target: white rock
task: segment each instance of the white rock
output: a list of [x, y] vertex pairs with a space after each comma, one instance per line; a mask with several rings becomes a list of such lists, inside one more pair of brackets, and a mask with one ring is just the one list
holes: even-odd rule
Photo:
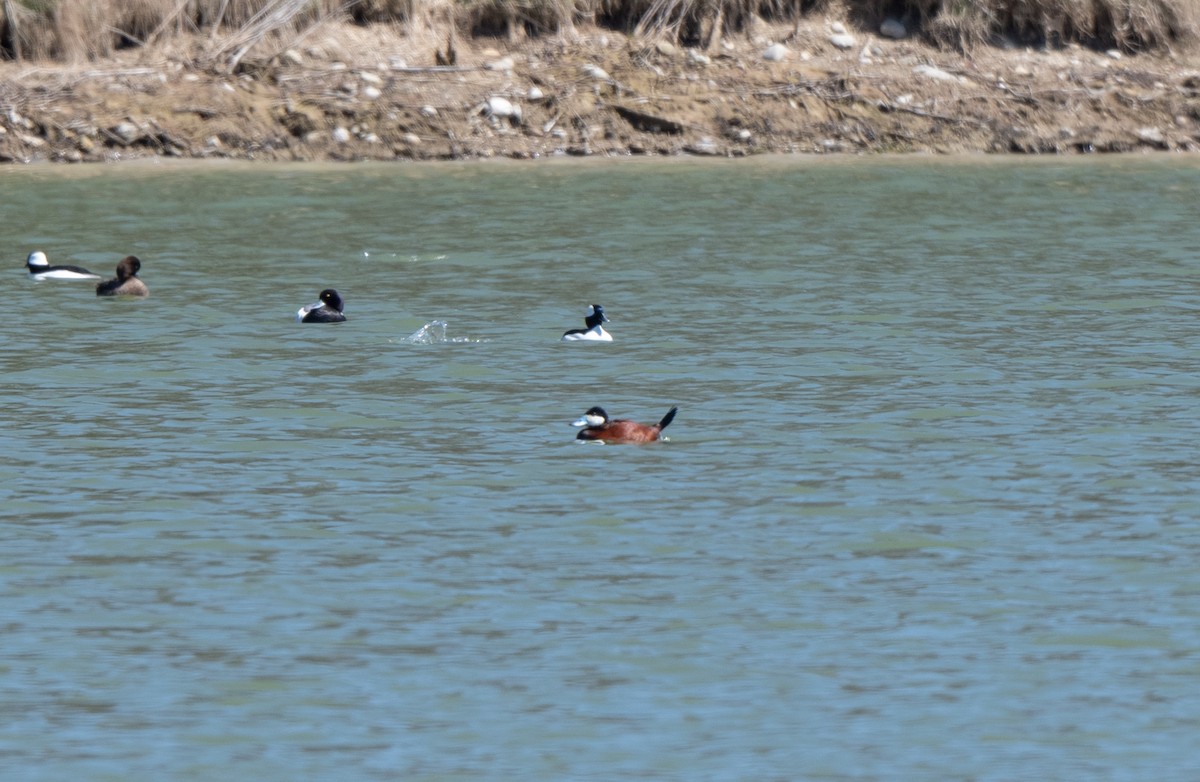
[[885, 37], [898, 40], [907, 37], [907, 30], [903, 23], [893, 18], [889, 18], [884, 20], [880, 27], [880, 34]]
[[711, 62], [711, 58], [693, 49], [689, 49], [687, 53], [689, 61], [695, 64], [708, 66]]
[[113, 133], [126, 143], [132, 143], [142, 135], [140, 129], [132, 122], [125, 121], [120, 123], [113, 128]]
[[420, 112], [422, 116], [430, 118], [437, 116], [438, 112], [436, 108], [429, 105], [421, 107]]
[[752, 134], [750, 130], [743, 128], [739, 128], [733, 135], [735, 139], [745, 142], [751, 140]]
[[528, 90], [527, 99], [531, 101], [541, 101], [544, 97], [544, 92], [537, 86], [533, 86]]
[[302, 55], [297, 50], [289, 48], [282, 53], [281, 58], [282, 62], [289, 65], [296, 66], [302, 65], [304, 61]]
[[375, 73], [369, 72], [363, 72], [358, 75], [363, 81], [377, 86], [382, 85], [383, 79]]
[[1108, 49], [1105, 53], [1109, 58], [1114, 60], [1118, 60], [1122, 59], [1123, 55], [1119, 50], [1113, 49]]
[[855, 37], [847, 33], [834, 33], [829, 38], [829, 42], [838, 49], [844, 50], [848, 50], [854, 47], [856, 43]]
[[762, 59], [773, 62], [780, 62], [786, 59], [789, 54], [787, 47], [782, 44], [777, 43], [768, 47], [762, 54]]
[[520, 117], [520, 109], [509, 100], [499, 96], [492, 96], [487, 99], [485, 109], [489, 116], [501, 118]]
[[677, 53], [677, 48], [672, 44], [666, 41], [660, 41], [656, 43], [656, 50], [661, 54], [668, 57], [674, 57]]
[[511, 71], [515, 65], [513, 58], [510, 56], [506, 56], [499, 59], [485, 64], [485, 69], [495, 71]]
[[606, 71], [599, 67], [593, 64], [585, 64], [581, 69], [584, 74], [596, 80], [607, 80], [610, 78]]
[[351, 134], [349, 130], [343, 127], [339, 126], [332, 131], [331, 135], [334, 142], [341, 144], [348, 143], [351, 139]]
[[380, 98], [382, 94], [381, 90], [374, 86], [367, 86], [362, 91], [362, 97], [368, 100], [376, 100]]
[[418, 135], [411, 133], [407, 133], [403, 135], [403, 140], [410, 145], [418, 145], [422, 143], [421, 139]]
[[830, 28], [834, 34], [845, 34], [847, 31], [843, 24], [839, 21], [836, 21], [831, 24]]
[[1137, 137], [1144, 142], [1157, 145], [1161, 145], [1165, 143], [1165, 137], [1162, 131], [1156, 127], [1145, 127], [1137, 129], [1136, 133]]
[[961, 82], [961, 78], [934, 66], [922, 64], [913, 68], [913, 73], [919, 75], [929, 78], [941, 81]]

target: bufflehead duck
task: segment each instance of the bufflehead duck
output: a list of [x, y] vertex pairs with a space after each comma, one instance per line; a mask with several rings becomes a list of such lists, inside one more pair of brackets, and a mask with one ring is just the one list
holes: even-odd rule
[[347, 321], [343, 313], [344, 305], [343, 300], [336, 290], [326, 289], [319, 294], [319, 301], [300, 308], [297, 313], [297, 321], [304, 323], [334, 323]]
[[101, 276], [81, 267], [70, 265], [50, 265], [46, 254], [41, 251], [35, 251], [28, 254], [26, 266], [32, 279], [36, 280], [55, 279], [75, 280], [90, 279], [100, 279]]
[[562, 337], [562, 341], [612, 341], [612, 336], [604, 330], [601, 324], [609, 321], [602, 308], [599, 304], [592, 304], [588, 308], [585, 320], [586, 329], [574, 329], [566, 331]]
[[96, 287], [96, 296], [135, 296], [144, 297], [149, 295], [148, 287], [136, 276], [141, 269], [141, 261], [135, 256], [130, 255], [122, 259], [116, 267], [116, 278], [99, 283]]
[[611, 420], [601, 407], [592, 407], [572, 425], [586, 427], [577, 434], [577, 440], [599, 440], [611, 443], [643, 443], [659, 440], [661, 431], [671, 423], [677, 412], [677, 407], [672, 407], [657, 425], [649, 426], [625, 419]]

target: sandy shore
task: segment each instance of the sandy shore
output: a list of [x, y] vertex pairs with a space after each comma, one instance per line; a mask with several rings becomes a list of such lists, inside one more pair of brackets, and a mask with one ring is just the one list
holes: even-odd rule
[[762, 153], [1072, 153], [1200, 150], [1200, 58], [1195, 51], [1135, 56], [1073, 48], [1050, 51], [986, 46], [964, 55], [866, 31], [840, 29], [834, 20], [811, 20], [801, 27], [761, 25], [706, 52], [595, 29], [566, 37], [508, 42], [491, 39], [457, 40], [453, 65], [436, 65], [437, 44], [411, 40], [388, 27], [333, 26], [294, 47], [244, 57], [232, 70], [227, 63], [200, 64], [197, 41], [126, 52], [111, 61], [72, 66], [25, 62], [0, 65], [0, 162], [107, 161], [155, 156], [268, 160], [416, 160], [579, 155], [750, 155]]

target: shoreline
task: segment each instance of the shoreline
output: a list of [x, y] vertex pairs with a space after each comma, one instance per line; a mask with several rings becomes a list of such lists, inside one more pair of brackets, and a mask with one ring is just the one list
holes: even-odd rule
[[804, 25], [760, 26], [709, 53], [599, 29], [579, 30], [572, 38], [532, 38], [510, 44], [492, 38], [456, 40], [456, 65], [436, 65], [437, 47], [385, 28], [331, 25], [317, 41], [239, 62], [236, 74], [195, 67], [195, 40], [122, 53], [107, 62], [75, 66], [5, 62], [0, 68], [0, 163], [110, 162], [160, 158], [263, 161], [406, 161], [510, 159], [863, 154], [938, 155], [1081, 155], [1104, 153], [1200, 151], [1200, 59], [1195, 52], [1131, 56], [1072, 47], [1056, 50], [980, 47], [965, 55], [841, 26], [836, 20], [813, 20]]

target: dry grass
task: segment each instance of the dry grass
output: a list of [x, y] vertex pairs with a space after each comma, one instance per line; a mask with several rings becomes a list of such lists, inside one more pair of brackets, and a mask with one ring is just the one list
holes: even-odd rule
[[528, 35], [570, 33], [578, 20], [592, 21], [645, 35], [698, 42], [743, 30], [756, 18], [793, 22], [813, 12], [843, 16], [864, 29], [875, 29], [886, 16], [898, 17], [930, 42], [964, 50], [1004, 36], [1023, 43], [1054, 46], [1075, 42], [1099, 48], [1119, 47], [1128, 51], [1162, 50], [1200, 37], [1200, 0], [0, 0], [0, 58], [78, 61], [107, 57], [119, 48], [135, 47], [180, 33], [205, 34], [223, 53], [240, 52], [281, 36], [298, 35], [328, 19], [349, 20], [359, 24], [396, 23], [415, 35], [430, 35], [433, 28], [483, 35], [507, 35], [511, 40]]

